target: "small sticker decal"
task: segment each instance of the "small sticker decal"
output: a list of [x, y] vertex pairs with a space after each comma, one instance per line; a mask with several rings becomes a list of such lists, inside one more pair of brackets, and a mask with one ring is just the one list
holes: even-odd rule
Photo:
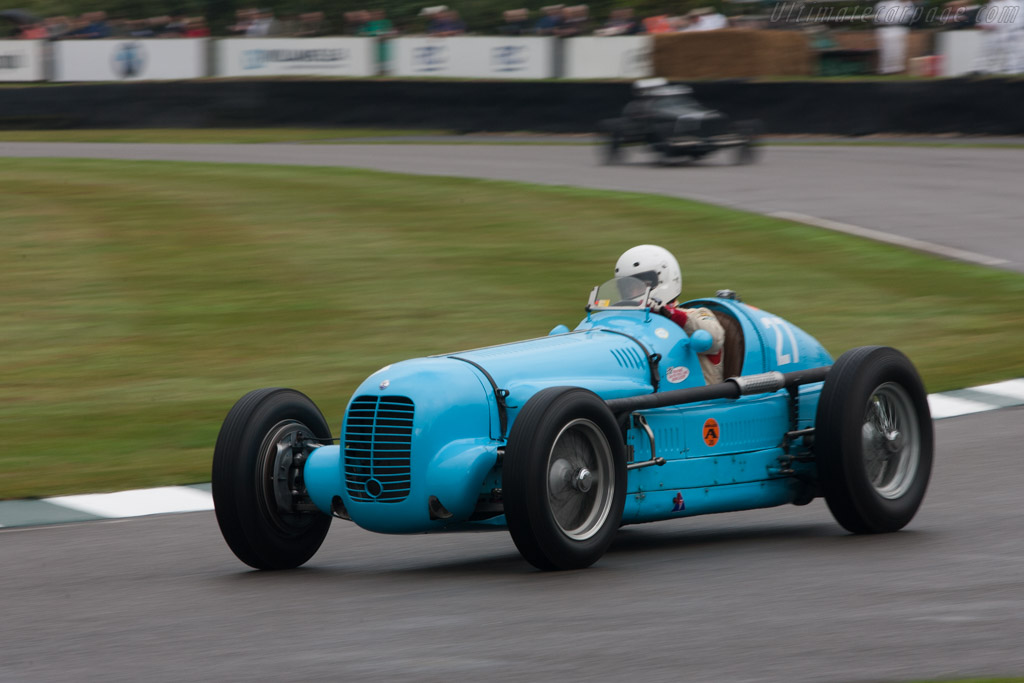
[[594, 302], [594, 306], [599, 307], [606, 307], [610, 306], [611, 302], [608, 298], [603, 300], [597, 300]]
[[655, 331], [656, 336], [662, 339], [667, 339], [669, 336], [669, 331], [664, 328], [659, 327]]
[[385, 389], [390, 385], [390, 381], [386, 379], [380, 383], [379, 387], [380, 391]]
[[677, 495], [673, 499], [673, 512], [679, 512], [685, 510], [685, 503], [681, 492], [677, 492]]
[[689, 369], [685, 366], [677, 366], [673, 367], [668, 367], [666, 374], [667, 382], [675, 384], [680, 383], [686, 380], [689, 375]]
[[718, 442], [720, 437], [720, 429], [719, 425], [715, 419], [710, 418], [705, 421], [703, 428], [703, 439], [706, 445], [713, 448]]

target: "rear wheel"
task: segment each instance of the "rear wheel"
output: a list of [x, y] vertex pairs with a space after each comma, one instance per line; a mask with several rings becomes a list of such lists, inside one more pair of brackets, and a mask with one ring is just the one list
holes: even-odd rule
[[288, 389], [271, 388], [253, 391], [241, 398], [225, 418], [215, 447], [212, 477], [213, 496], [217, 520], [226, 542], [240, 560], [256, 569], [286, 569], [302, 565], [319, 549], [329, 528], [331, 517], [303, 503], [302, 467], [306, 453], [304, 446], [311, 442], [331, 442], [330, 429], [316, 405], [304, 394]]
[[620, 524], [625, 500], [626, 473], [624, 448], [620, 432], [613, 415], [601, 399], [588, 390], [571, 387], [556, 387], [543, 390], [527, 401], [510, 431], [503, 469], [503, 483], [506, 520], [514, 542], [525, 559], [539, 569], [552, 570], [584, 568], [596, 562], [609, 547]]
[[748, 142], [736, 147], [734, 161], [735, 165], [749, 165], [754, 163], [758, 160], [759, 152], [755, 142]]
[[933, 430], [926, 392], [916, 370], [907, 357], [895, 349], [875, 346], [853, 349], [840, 357], [827, 375], [817, 410], [814, 448], [824, 497], [835, 519], [852, 533], [880, 533], [900, 530], [914, 517], [924, 497], [930, 476], [933, 457]]

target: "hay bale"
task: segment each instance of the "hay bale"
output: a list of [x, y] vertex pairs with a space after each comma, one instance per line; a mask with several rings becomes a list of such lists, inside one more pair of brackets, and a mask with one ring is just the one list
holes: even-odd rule
[[815, 64], [807, 36], [797, 31], [726, 29], [722, 30], [689, 32], [655, 35], [653, 58], [655, 75], [672, 79], [732, 78], [781, 75], [786, 76], [810, 75], [814, 72]]

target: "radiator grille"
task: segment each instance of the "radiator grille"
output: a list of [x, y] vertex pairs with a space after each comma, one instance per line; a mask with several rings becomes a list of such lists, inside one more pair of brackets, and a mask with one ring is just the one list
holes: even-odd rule
[[711, 137], [728, 134], [730, 131], [730, 126], [729, 122], [725, 117], [712, 115], [704, 118], [701, 123], [700, 132], [705, 137]]
[[344, 447], [345, 479], [347, 490], [353, 501], [392, 503], [400, 502], [408, 496], [411, 484], [411, 449], [414, 409], [413, 401], [407, 397], [375, 396], [359, 396], [354, 399], [347, 415]]

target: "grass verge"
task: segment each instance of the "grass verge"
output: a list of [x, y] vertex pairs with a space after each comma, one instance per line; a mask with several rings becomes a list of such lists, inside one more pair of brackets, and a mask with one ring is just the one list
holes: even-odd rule
[[[451, 131], [335, 128], [326, 129], [294, 128], [257, 128], [245, 129], [207, 128], [203, 129], [82, 129], [60, 130], [0, 130], [0, 142], [59, 142], [194, 144], [246, 144], [269, 143], [470, 145], [510, 145], [587, 146], [601, 143], [589, 134], [550, 134], [525, 131], [461, 136]], [[981, 137], [947, 138], [920, 136], [877, 136], [842, 138], [835, 136], [778, 136], [768, 135], [765, 144], [772, 146], [853, 146], [1024, 149], [1024, 138], [1019, 143], [1010, 138], [991, 140]]]
[[442, 130], [400, 130], [392, 129], [316, 128], [191, 128], [187, 129], [81, 129], [59, 130], [0, 130], [0, 142], [85, 142], [108, 143], [219, 143], [223, 144], [313, 142], [334, 142], [351, 139], [432, 135], [445, 135], [451, 132]]
[[348, 169], [119, 161], [7, 159], [0, 172], [5, 197], [0, 206], [0, 289], [0, 401], [5, 447], [0, 453], [0, 499], [207, 481], [216, 431], [229, 408], [245, 391], [262, 386], [289, 386], [304, 391], [319, 404], [336, 432], [351, 391], [367, 374], [395, 360], [543, 335], [557, 323], [576, 324], [589, 288], [608, 277], [615, 258], [634, 243], [658, 243], [679, 254], [684, 270], [684, 296], [703, 296], [725, 286], [816, 335], [835, 356], [854, 345], [887, 344], [903, 349], [918, 365], [931, 392], [1016, 376], [1024, 365], [1024, 276], [953, 262], [762, 216], [672, 198], [466, 179], [398, 175]]
[[1024, 142], [987, 142], [983, 140], [974, 140], [968, 139], [961, 141], [955, 140], [943, 141], [887, 139], [867, 140], [854, 138], [849, 140], [837, 140], [833, 139], [817, 140], [772, 140], [766, 143], [771, 146], [786, 146], [793, 147], [808, 146], [812, 147], [829, 146], [854, 147], [914, 147], [937, 148], [970, 148], [993, 149], [1024, 149]]

